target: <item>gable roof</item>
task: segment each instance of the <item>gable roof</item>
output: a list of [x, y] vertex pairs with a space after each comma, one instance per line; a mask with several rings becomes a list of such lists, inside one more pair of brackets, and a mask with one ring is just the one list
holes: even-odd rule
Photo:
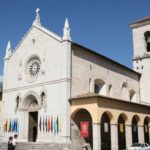
[[145, 17], [134, 22], [129, 25], [131, 26], [129, 27], [134, 28], [142, 26], [149, 24], [150, 24], [150, 16], [146, 17]]
[[62, 38], [53, 32], [42, 26], [34, 24], [32, 24], [32, 25], [26, 33], [18, 44], [13, 51], [11, 55], [12, 56], [15, 52], [25, 39], [34, 27], [47, 35], [51, 37], [60, 42], [62, 42]]
[[80, 47], [86, 50], [99, 56], [111, 62], [112, 63], [113, 63], [119, 66], [124, 69], [126, 69], [126, 70], [135, 74], [139, 76], [140, 78], [141, 74], [135, 71], [130, 68], [128, 68], [128, 67], [123, 65], [120, 63], [105, 56], [99, 53], [84, 46], [74, 42], [70, 42], [74, 45]]

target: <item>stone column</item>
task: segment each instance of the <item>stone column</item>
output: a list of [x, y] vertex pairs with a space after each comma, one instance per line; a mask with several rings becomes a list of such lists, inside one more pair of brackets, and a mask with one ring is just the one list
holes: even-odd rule
[[101, 140], [100, 135], [101, 137], [100, 130], [101, 132], [100, 128], [100, 124], [98, 123], [93, 123], [93, 150], [101, 150], [101, 144], [100, 146], [101, 141], [99, 140]]
[[118, 131], [117, 124], [110, 124], [111, 126], [111, 150], [118, 150]]
[[131, 125], [127, 125], [125, 126], [126, 130], [125, 128], [126, 132], [126, 136], [125, 134], [126, 140], [126, 148], [127, 148], [132, 145], [132, 126]]
[[138, 138], [140, 143], [143, 143], [144, 141], [144, 131], [143, 126], [138, 126]]

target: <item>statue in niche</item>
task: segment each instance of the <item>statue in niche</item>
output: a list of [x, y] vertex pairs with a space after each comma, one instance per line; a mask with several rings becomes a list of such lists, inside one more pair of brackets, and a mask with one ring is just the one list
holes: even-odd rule
[[46, 101], [46, 96], [45, 92], [42, 92], [41, 95], [41, 106], [45, 108], [46, 108], [46, 104], [47, 106]]
[[20, 97], [18, 95], [16, 98], [16, 102], [15, 113], [16, 113], [19, 107], [20, 99]]

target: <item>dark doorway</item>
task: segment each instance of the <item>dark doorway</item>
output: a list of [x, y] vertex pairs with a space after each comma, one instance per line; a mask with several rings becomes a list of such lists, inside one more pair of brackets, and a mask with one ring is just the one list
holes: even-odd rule
[[28, 133], [29, 137], [29, 142], [36, 142], [37, 137], [38, 125], [38, 112], [29, 112], [29, 135]]
[[101, 150], [111, 150], [111, 134], [110, 123], [110, 119], [107, 113], [105, 113], [102, 115], [101, 124]]
[[124, 115], [120, 115], [118, 121], [118, 144], [119, 150], [126, 149], [126, 142], [125, 131], [126, 133], [125, 128], [125, 120], [123, 116]]
[[149, 125], [148, 127], [149, 123], [149, 118], [147, 116], [144, 121], [144, 137], [145, 143], [150, 143], [149, 138]]
[[132, 138], [133, 144], [136, 143], [138, 143], [139, 139], [138, 138], [138, 119], [135, 115], [132, 120]]

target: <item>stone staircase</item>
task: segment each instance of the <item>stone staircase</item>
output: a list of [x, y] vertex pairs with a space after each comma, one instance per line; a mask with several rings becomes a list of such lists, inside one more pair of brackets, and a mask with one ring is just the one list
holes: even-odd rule
[[[27, 142], [20, 142], [16, 144], [18, 145], [17, 146], [15, 150], [82, 150], [82, 147], [72, 143], [71, 144], [55, 143], [43, 143]], [[7, 150], [7, 143], [0, 143], [0, 150]]]

